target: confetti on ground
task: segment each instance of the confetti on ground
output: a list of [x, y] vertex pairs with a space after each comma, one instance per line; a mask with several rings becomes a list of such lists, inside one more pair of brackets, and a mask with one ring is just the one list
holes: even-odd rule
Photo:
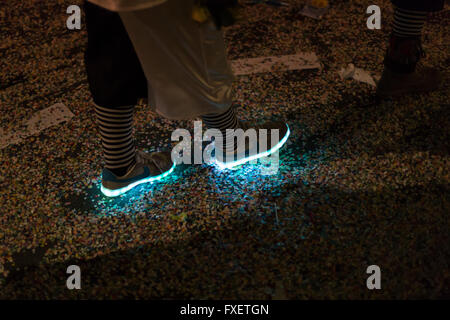
[[0, 130], [0, 150], [11, 144], [16, 144], [21, 142], [29, 136], [35, 135], [48, 128], [69, 120], [75, 115], [63, 104], [57, 103], [34, 114], [30, 119], [26, 121], [20, 129], [12, 130], [4, 133], [4, 130]]
[[313, 69], [320, 69], [320, 63], [317, 57], [314, 53], [300, 53], [292, 55], [288, 55], [277, 57], [274, 56], [268, 57], [248, 58], [231, 61], [231, 66], [235, 75], [245, 75], [269, 72], [276, 72], [292, 70]]

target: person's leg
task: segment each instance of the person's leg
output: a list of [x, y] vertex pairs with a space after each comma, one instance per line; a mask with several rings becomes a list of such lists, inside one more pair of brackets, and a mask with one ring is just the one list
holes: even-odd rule
[[116, 108], [110, 108], [102, 107], [97, 105], [95, 108], [99, 132], [100, 133], [105, 163], [105, 168], [108, 169], [117, 176], [124, 176], [135, 163], [135, 145], [133, 133], [133, 113], [134, 107], [132, 106]]
[[[231, 106], [232, 98], [232, 82], [234, 77], [226, 57], [226, 51], [222, 32], [217, 29], [212, 21], [200, 24], [191, 19], [191, 12], [194, 4], [194, 0], [170, 0], [163, 4], [149, 9], [119, 13], [122, 19], [135, 48], [147, 78], [149, 86], [154, 94], [154, 99], [150, 102], [158, 113], [170, 119], [192, 119], [200, 116], [207, 126], [225, 132], [225, 146], [222, 146], [221, 151], [232, 149], [233, 153], [235, 144], [226, 134], [227, 129], [243, 128], [242, 123], [238, 120]], [[280, 139], [288, 133], [287, 126], [283, 123], [279, 123]], [[216, 155], [218, 147], [216, 143]]]
[[404, 38], [408, 38], [412, 37], [416, 38], [420, 38], [422, 33], [422, 29], [427, 17], [428, 12], [424, 11], [416, 11], [403, 9], [396, 7], [394, 13], [394, 18], [392, 34], [397, 37]]
[[118, 14], [117, 14], [85, 1], [85, 12], [88, 35], [88, 44], [85, 60], [89, 84], [94, 102], [99, 132], [101, 139], [105, 163], [105, 167], [118, 176], [124, 175], [135, 162], [135, 153], [133, 131], [133, 111], [139, 95], [146, 95], [147, 88], [145, 78], [136, 55], [132, 49], [132, 45], [128, 38]]
[[405, 1], [403, 0], [393, 0], [395, 6], [393, 26], [384, 62], [385, 68], [377, 89], [378, 94], [385, 97], [399, 95], [407, 93], [431, 91], [437, 88], [440, 82], [440, 75], [438, 71], [432, 68], [418, 67], [418, 63], [424, 54], [422, 49], [421, 40], [422, 29], [429, 11], [438, 10], [440, 1], [431, 2], [414, 0]]
[[150, 156], [136, 152], [133, 131], [133, 118], [134, 106], [140, 97], [147, 97], [147, 82], [131, 42], [118, 14], [107, 10], [86, 1], [84, 6], [88, 33], [88, 46], [86, 52], [85, 62], [90, 90], [95, 104], [95, 110], [105, 163], [103, 172], [102, 185], [102, 190], [106, 195], [113, 196], [118, 195], [126, 191], [129, 186], [145, 178], [154, 177], [163, 173], [173, 165], [169, 157], [153, 154], [151, 159], [146, 159]]

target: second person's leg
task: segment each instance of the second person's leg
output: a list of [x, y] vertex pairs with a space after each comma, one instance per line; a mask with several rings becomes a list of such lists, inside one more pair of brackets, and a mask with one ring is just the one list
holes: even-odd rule
[[[212, 21], [199, 24], [190, 17], [194, 0], [169, 0], [164, 4], [148, 9], [120, 13], [121, 17], [133, 43], [147, 78], [148, 85], [153, 94], [153, 99], [149, 99], [149, 103], [160, 114], [170, 119], [193, 119], [200, 116], [208, 128], [218, 129], [223, 132], [225, 144], [221, 146], [216, 145], [216, 154], [225, 152], [233, 154], [237, 150], [233, 134], [227, 134], [228, 129], [245, 128], [264, 129], [265, 125], [259, 126], [243, 124], [237, 119], [234, 111], [231, 106], [232, 100], [232, 82], [234, 77], [227, 60], [225, 46], [222, 32], [217, 29]], [[282, 140], [288, 133], [287, 126], [283, 123], [271, 123], [266, 130], [279, 130], [279, 136]], [[270, 148], [271, 144], [264, 144]]]

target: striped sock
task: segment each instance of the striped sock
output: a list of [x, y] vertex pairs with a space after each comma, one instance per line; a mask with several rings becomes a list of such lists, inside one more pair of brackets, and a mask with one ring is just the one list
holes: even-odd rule
[[420, 37], [424, 23], [427, 17], [427, 12], [421, 11], [417, 11], [407, 10], [396, 7], [394, 12], [393, 33], [395, 36], [402, 37]]
[[235, 111], [233, 107], [230, 107], [226, 112], [219, 114], [208, 114], [201, 116], [202, 120], [208, 128], [215, 129], [219, 129], [224, 137], [224, 145], [222, 150], [236, 150], [237, 146], [237, 141], [234, 141], [234, 134], [231, 130], [227, 131], [226, 129], [238, 129], [238, 120], [235, 114]]
[[103, 151], [105, 162], [105, 168], [111, 170], [115, 175], [120, 176], [125, 175], [130, 167], [135, 164], [135, 147], [133, 133], [133, 116], [134, 106], [129, 106], [118, 108], [108, 108], [97, 106], [95, 108], [102, 144]]

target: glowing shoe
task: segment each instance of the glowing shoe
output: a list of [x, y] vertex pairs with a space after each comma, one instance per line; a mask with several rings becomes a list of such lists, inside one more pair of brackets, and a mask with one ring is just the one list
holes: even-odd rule
[[[216, 158], [215, 162], [218, 167], [222, 169], [229, 169], [263, 157], [267, 157], [281, 148], [286, 142], [290, 134], [290, 130], [287, 124], [283, 122], [266, 122], [260, 125], [250, 124], [240, 122], [240, 127], [243, 131], [248, 133], [250, 128], [256, 130], [256, 141], [251, 142], [244, 138], [246, 136], [250, 137], [252, 135], [244, 134], [238, 141], [237, 148], [231, 152], [222, 151], [220, 147], [216, 147]], [[273, 130], [278, 130], [278, 134], [273, 136], [272, 134]], [[261, 129], [265, 130], [266, 134], [262, 134]], [[266, 139], [266, 141], [261, 141], [261, 139]]]
[[103, 194], [109, 197], [114, 197], [125, 193], [140, 184], [160, 180], [172, 173], [175, 167], [175, 163], [172, 162], [170, 152], [155, 152], [150, 154], [139, 151], [136, 154], [136, 164], [123, 176], [119, 177], [115, 175], [108, 169], [104, 168], [102, 174], [102, 179], [101, 190]]
[[386, 68], [384, 70], [377, 87], [377, 94], [383, 98], [400, 96], [404, 94], [428, 92], [436, 90], [442, 81], [442, 77], [440, 73], [437, 69], [421, 66], [423, 65], [418, 65], [414, 71], [410, 73], [396, 73]]

